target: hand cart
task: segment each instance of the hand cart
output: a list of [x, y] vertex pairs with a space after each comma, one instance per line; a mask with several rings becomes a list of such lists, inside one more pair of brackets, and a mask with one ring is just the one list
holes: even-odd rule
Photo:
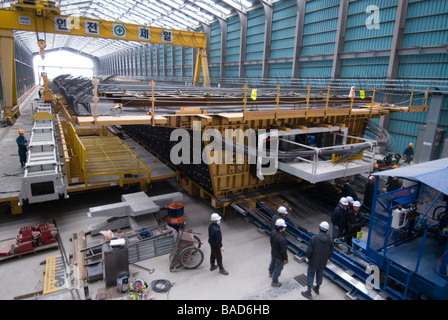
[[201, 242], [198, 236], [193, 233], [192, 230], [188, 230], [180, 229], [176, 240], [173, 246], [172, 251], [170, 255], [170, 271], [173, 272], [180, 268], [192, 269], [196, 268], [203, 262], [204, 256], [203, 252], [200, 250]]

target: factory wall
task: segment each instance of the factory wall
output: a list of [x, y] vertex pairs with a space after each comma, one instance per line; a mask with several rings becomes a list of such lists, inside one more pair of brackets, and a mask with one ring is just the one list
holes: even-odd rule
[[[219, 83], [239, 78], [262, 79], [346, 79], [347, 86], [353, 78], [354, 86], [358, 79], [379, 79], [378, 89], [391, 88], [386, 79], [399, 79], [399, 87], [415, 87], [416, 93], [413, 104], [424, 102], [424, 92], [429, 86], [431, 93], [439, 86], [446, 94], [448, 77], [448, 1], [444, 0], [281, 0], [269, 5], [261, 3], [244, 14], [235, 14], [224, 21], [218, 20], [197, 30], [206, 32], [209, 38], [208, 55], [212, 83]], [[196, 54], [193, 49], [166, 47], [162, 45], [149, 45], [149, 50], [144, 51], [132, 75], [143, 77], [160, 77], [192, 79]], [[427, 113], [405, 114], [394, 113], [387, 122], [394, 143], [388, 147], [391, 152], [402, 152], [409, 142], [417, 143], [418, 127], [427, 124]], [[115, 60], [129, 60], [131, 54], [124, 52], [121, 56], [113, 55], [103, 58], [103, 69], [115, 74], [130, 75], [126, 68], [116, 68]], [[448, 125], [448, 99], [444, 98], [438, 122], [439, 127], [445, 129]], [[247, 33], [242, 37], [243, 24], [247, 26]], [[372, 87], [361, 88], [372, 91]], [[404, 101], [411, 99], [403, 96]]]
[[[30, 51], [21, 44], [16, 41], [15, 40], [14, 44], [16, 76], [16, 83], [17, 97], [19, 98], [35, 85], [35, 81], [34, 71], [33, 64], [33, 57]], [[0, 106], [4, 106], [3, 95], [3, 87], [2, 83], [3, 79], [2, 80], [0, 76]]]
[[30, 52], [19, 43], [15, 42], [14, 48], [15, 52], [16, 80], [17, 96], [20, 97], [33, 87], [35, 83], [33, 63], [33, 57]]

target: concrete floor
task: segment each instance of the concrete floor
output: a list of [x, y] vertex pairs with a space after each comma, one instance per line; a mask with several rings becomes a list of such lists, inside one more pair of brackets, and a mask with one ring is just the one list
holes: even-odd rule
[[[185, 215], [187, 226], [198, 233], [203, 244], [204, 262], [196, 269], [190, 270], [182, 269], [175, 272], [169, 272], [169, 254], [138, 262], [143, 267], [156, 269], [152, 274], [142, 269], [129, 265], [131, 277], [143, 279], [149, 284], [154, 280], [165, 279], [174, 284], [169, 293], [159, 293], [150, 291], [153, 299], [162, 300], [302, 300], [301, 292], [303, 288], [293, 277], [306, 273], [307, 264], [295, 262], [293, 253], [289, 251], [289, 262], [281, 273], [280, 280], [283, 284], [280, 288], [271, 288], [267, 270], [270, 259], [269, 235], [258, 231], [256, 226], [237, 213], [227, 216], [221, 223], [224, 250], [223, 255], [224, 266], [231, 273], [227, 276], [209, 270], [209, 261], [210, 249], [206, 239], [210, 215], [214, 210], [204, 199], [188, 196], [174, 180], [154, 183], [148, 192], [149, 196], [178, 191], [184, 193]], [[101, 222], [104, 218], [88, 218], [87, 213], [89, 207], [120, 202], [121, 193], [119, 189], [104, 191], [98, 191], [72, 196], [68, 199], [27, 206], [22, 215], [12, 215], [4, 212], [0, 213], [0, 233], [3, 239], [16, 236], [20, 227], [55, 220], [67, 255], [73, 253], [70, 239], [73, 232], [87, 230], [89, 225]], [[57, 248], [33, 254], [0, 262], [0, 300], [8, 300], [42, 290], [43, 286], [46, 257], [61, 254]], [[314, 300], [342, 300], [345, 296], [345, 291], [325, 277], [320, 296], [314, 295]], [[40, 295], [31, 298], [58, 300], [84, 299], [83, 290], [73, 296], [69, 289], [65, 291], [44, 296]], [[94, 300], [98, 290], [105, 287], [104, 280], [89, 284], [90, 294]], [[89, 236], [87, 241], [102, 240], [103, 235], [93, 237]]]
[[[299, 293], [304, 289], [294, 277], [306, 274], [307, 264], [295, 262], [293, 253], [289, 251], [289, 262], [281, 272], [280, 281], [284, 284], [279, 288], [273, 288], [267, 270], [270, 260], [270, 244], [268, 234], [259, 231], [257, 227], [238, 213], [227, 213], [221, 224], [224, 249], [223, 256], [224, 266], [231, 273], [227, 276], [209, 270], [209, 262], [210, 248], [207, 241], [210, 216], [214, 211], [208, 200], [190, 196], [172, 179], [150, 183], [147, 195], [152, 196], [174, 192], [182, 192], [187, 227], [198, 233], [203, 243], [204, 261], [198, 268], [191, 270], [182, 269], [176, 272], [170, 272], [169, 254], [138, 262], [138, 265], [156, 270], [152, 274], [140, 268], [129, 265], [131, 278], [141, 278], [150, 285], [153, 280], [168, 279], [173, 285], [168, 293], [158, 293], [150, 290], [151, 298], [157, 300], [307, 300]], [[87, 213], [91, 207], [121, 202], [121, 194], [140, 191], [115, 188], [109, 190], [93, 191], [77, 194], [71, 194], [69, 199], [26, 205], [22, 214], [12, 215], [7, 204], [0, 204], [0, 240], [15, 238], [19, 232], [20, 227], [55, 221], [61, 238], [60, 246], [68, 256], [74, 254], [71, 240], [72, 234], [78, 231], [89, 231], [89, 226], [105, 221], [105, 217], [88, 218]], [[84, 290], [64, 290], [48, 295], [32, 294], [43, 290], [45, 266], [45, 258], [62, 254], [58, 248], [0, 261], [0, 300], [10, 300], [25, 296], [29, 299], [56, 300], [70, 300], [85, 299]], [[17, 129], [22, 127], [31, 128], [32, 123], [29, 105], [36, 96], [36, 91], [21, 105], [22, 115], [14, 126], [0, 128], [0, 148], [8, 151], [2, 152], [1, 179], [8, 178], [12, 173], [21, 172], [15, 144]], [[346, 291], [325, 277], [320, 295], [315, 295], [314, 300], [341, 300], [345, 298]], [[16, 189], [20, 187], [20, 178], [17, 174], [13, 184], [10, 180], [0, 181], [7, 188], [2, 191], [2, 197], [17, 195]], [[311, 232], [315, 232], [323, 217], [318, 216], [304, 217], [303, 221]], [[105, 287], [104, 281], [89, 283], [90, 296], [95, 300], [97, 292]], [[86, 243], [104, 239], [102, 235], [93, 237], [89, 235]], [[309, 226], [315, 224], [315, 229]]]

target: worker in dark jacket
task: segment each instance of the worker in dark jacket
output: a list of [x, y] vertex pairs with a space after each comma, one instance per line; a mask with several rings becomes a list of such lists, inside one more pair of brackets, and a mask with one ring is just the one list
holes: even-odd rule
[[[319, 233], [312, 236], [306, 252], [306, 257], [308, 261], [307, 278], [307, 290], [302, 292], [303, 296], [309, 299], [312, 299], [311, 289], [313, 289], [316, 294], [319, 294], [319, 290], [322, 283], [323, 273], [328, 261], [332, 256], [334, 248], [334, 244], [332, 238], [327, 233], [329, 229], [329, 224], [324, 220], [319, 226]], [[314, 277], [316, 275], [316, 286], [313, 287]]]
[[349, 204], [347, 199], [348, 198], [342, 197], [334, 210], [332, 214], [331, 219], [333, 226], [333, 232], [332, 236], [333, 240], [337, 238], [340, 239], [344, 236], [346, 227], [347, 215], [347, 208]]
[[365, 191], [363, 200], [363, 204], [366, 208], [368, 212], [370, 212], [373, 200], [374, 193], [375, 189], [375, 177], [373, 176], [369, 176], [368, 181], [365, 186]]
[[20, 159], [21, 167], [24, 167], [27, 159], [27, 148], [28, 142], [24, 135], [24, 130], [20, 129], [19, 131], [19, 135], [16, 139], [16, 142], [18, 146], [18, 151], [19, 157]]
[[283, 206], [280, 206], [277, 211], [277, 213], [273, 215], [272, 220], [272, 230], [275, 230], [275, 224], [278, 219], [285, 219], [288, 213], [287, 210], [287, 208]]
[[349, 182], [346, 182], [343, 187], [342, 190], [342, 192], [345, 197], [349, 196], [355, 201], [359, 200], [358, 199], [358, 196], [356, 192]]
[[[219, 225], [221, 219], [220, 214], [214, 213], [211, 215], [211, 219], [212, 223], [209, 225], [208, 234], [209, 232], [209, 237], [208, 241], [210, 245], [211, 249], [210, 262], [211, 268], [210, 266], [210, 271], [212, 271], [219, 267], [220, 271], [219, 272], [224, 275], [230, 274], [224, 269], [222, 261], [222, 235], [221, 230]], [[214, 263], [217, 262], [217, 265]]]
[[286, 222], [282, 219], [278, 219], [276, 222], [276, 229], [272, 231], [270, 240], [271, 246], [271, 261], [268, 269], [269, 271], [269, 275], [272, 279], [271, 285], [274, 287], [280, 287], [281, 284], [278, 279], [285, 264], [288, 263], [287, 249], [286, 240], [284, 233], [286, 229]]
[[414, 151], [413, 148], [414, 144], [413, 143], [409, 143], [408, 147], [405, 149], [403, 154], [405, 158], [405, 163], [410, 164], [410, 163], [412, 160], [414, 155]]
[[347, 232], [346, 243], [351, 246], [352, 246], [352, 241], [353, 237], [356, 237], [358, 232], [360, 232], [362, 228], [365, 224], [365, 219], [363, 215], [360, 210], [362, 205], [359, 201], [355, 201], [353, 204], [353, 209], [349, 214], [347, 220]]
[[402, 181], [397, 177], [389, 177], [386, 184], [386, 192], [389, 192], [397, 190], [402, 188]]

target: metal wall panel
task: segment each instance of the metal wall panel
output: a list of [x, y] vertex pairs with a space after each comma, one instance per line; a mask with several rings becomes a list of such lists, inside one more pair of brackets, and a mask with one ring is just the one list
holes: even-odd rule
[[215, 22], [211, 24], [210, 38], [210, 42], [209, 46], [210, 48], [209, 58], [209, 62], [210, 64], [215, 63], [220, 63], [221, 59], [221, 30], [219, 22]]
[[[390, 49], [392, 41], [394, 30], [396, 15], [398, 0], [359, 0], [355, 1], [351, 0], [349, 6], [347, 20], [347, 26], [345, 34], [344, 52], [359, 52], [371, 50], [375, 50]], [[370, 19], [374, 16], [374, 11], [369, 11], [373, 6], [379, 9], [378, 14], [380, 25], [376, 28], [369, 24], [375, 21]]]
[[[272, 35], [271, 41], [270, 56], [271, 59], [282, 58], [289, 58], [293, 57], [295, 44], [295, 32], [297, 17], [297, 7], [296, 0], [290, 0], [286, 1], [281, 1], [274, 3], [273, 10]], [[269, 66], [269, 77], [291, 77], [292, 73], [292, 63], [271, 63]]]
[[427, 117], [427, 113], [412, 113], [408, 114], [404, 113], [402, 114], [395, 114], [391, 115], [388, 130], [391, 135], [393, 139], [393, 143], [388, 146], [387, 150], [393, 152], [402, 154], [404, 150], [411, 142], [415, 144], [417, 143], [418, 127], [426, 124]]
[[250, 65], [246, 65], [245, 68], [245, 77], [252, 78], [261, 78], [262, 74], [262, 65], [260, 64], [252, 64]]
[[448, 44], [448, 1], [444, 0], [428, 0], [424, 1], [420, 0], [409, 0], [409, 3], [407, 17], [403, 39], [403, 48], [426, 46], [437, 46], [443, 44]]
[[[262, 7], [255, 9], [248, 12], [247, 32], [246, 45], [246, 61], [251, 60], [261, 60], [263, 57], [264, 44], [265, 22], [265, 18], [264, 11]], [[259, 65], [260, 73], [256, 76], [261, 76], [261, 65]]]
[[191, 77], [194, 75], [193, 62], [193, 60], [197, 57], [193, 56], [193, 49], [191, 48], [185, 48], [185, 61], [184, 66], [185, 74], [187, 77]]
[[177, 77], [181, 77], [182, 75], [182, 70], [183, 66], [182, 59], [182, 47], [177, 46], [175, 47], [174, 48], [174, 60], [175, 66], [176, 66], [174, 70], [176, 78]]
[[[239, 16], [235, 15], [228, 19], [227, 32], [227, 38], [226, 49], [227, 47], [226, 56], [226, 62], [235, 62], [239, 61], [240, 47], [240, 38], [241, 26]], [[226, 69], [227, 76], [228, 74]]]
[[327, 78], [331, 77], [332, 65], [332, 60], [321, 60], [319, 61], [306, 61], [300, 63], [300, 77], [303, 78]]
[[220, 77], [220, 68], [217, 66], [210, 66], [209, 69], [210, 77], [215, 79], [219, 79]]
[[389, 57], [373, 57], [369, 58], [363, 58], [343, 59], [341, 62], [341, 78], [377, 78], [384, 79], [387, 74], [388, 65]]
[[333, 54], [338, 20], [339, 8], [339, 0], [327, 0], [325, 1], [317, 0], [306, 1], [306, 11], [304, 24], [302, 56], [310, 56], [328, 54]]
[[292, 69], [292, 63], [286, 62], [284, 63], [280, 63], [270, 64], [269, 72], [269, 76], [273, 78], [281, 77], [285, 78], [289, 78], [291, 77]]
[[226, 77], [238, 77], [239, 75], [239, 69], [238, 65], [231, 65], [226, 67]]
[[[30, 53], [28, 49], [24, 47], [20, 44], [15, 41], [14, 43], [15, 57], [16, 77], [16, 81], [17, 95], [19, 98], [34, 86], [35, 78], [33, 67], [33, 58]], [[3, 103], [2, 99], [3, 95], [1, 91], [2, 90], [1, 81], [0, 83], [0, 104]]]
[[448, 76], [448, 54], [423, 54], [419, 55], [415, 55], [401, 56], [400, 61], [398, 72], [398, 76], [401, 78], [405, 78], [436, 79], [446, 79]]

